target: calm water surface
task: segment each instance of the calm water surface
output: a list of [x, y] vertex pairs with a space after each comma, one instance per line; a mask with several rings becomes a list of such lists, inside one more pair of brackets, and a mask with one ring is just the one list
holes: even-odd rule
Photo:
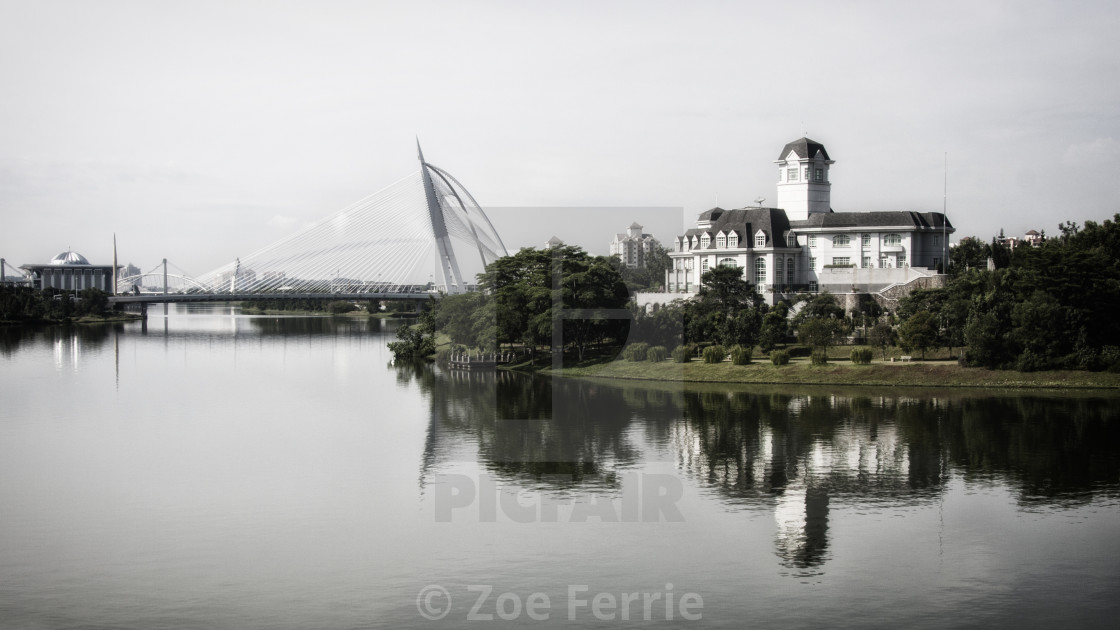
[[438, 627], [484, 626], [845, 627], [1115, 627], [1120, 601], [1120, 399], [1105, 394], [1066, 395], [886, 389], [693, 388], [460, 373], [390, 364], [391, 324], [341, 318], [242, 316], [232, 307], [195, 306], [123, 326], [0, 330], [0, 626], [16, 628], [303, 628]]

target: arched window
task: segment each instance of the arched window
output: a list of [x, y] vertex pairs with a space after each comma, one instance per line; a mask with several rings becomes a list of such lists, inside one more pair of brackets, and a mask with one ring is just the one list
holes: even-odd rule
[[833, 247], [850, 247], [850, 239], [848, 235], [836, 235], [833, 239]]
[[764, 258], [757, 258], [755, 264], [755, 283], [760, 287], [765, 284], [766, 274], [766, 263]]
[[794, 260], [792, 257], [787, 259], [786, 274], [786, 284], [792, 286], [794, 283]]
[[883, 245], [892, 246], [901, 245], [901, 235], [896, 233], [889, 233], [883, 235], [882, 240]]
[[729, 258], [724, 258], [719, 261], [719, 266], [724, 267], [737, 267], [737, 262], [735, 258], [727, 257]]
[[775, 280], [775, 284], [781, 284], [783, 275], [783, 264], [784, 258], [778, 257], [775, 262], [775, 272], [774, 276]]
[[708, 260], [706, 257], [702, 260], [701, 269], [702, 273], [707, 271], [708, 269]]

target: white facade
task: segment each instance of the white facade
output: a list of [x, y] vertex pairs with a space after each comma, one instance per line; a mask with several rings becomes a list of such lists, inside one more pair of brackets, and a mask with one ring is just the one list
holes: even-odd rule
[[700, 214], [695, 228], [676, 238], [671, 251], [672, 267], [666, 274], [666, 287], [669, 292], [692, 293], [698, 289], [703, 272], [718, 265], [733, 265], [743, 270], [743, 277], [773, 303], [780, 295], [808, 291], [828, 290], [835, 293], [872, 292], [919, 277], [935, 275], [947, 257], [949, 236], [954, 230], [941, 213], [898, 212], [836, 213], [829, 207], [830, 185], [827, 168], [833, 163], [823, 145], [804, 138], [786, 145], [778, 164], [784, 180], [778, 183], [778, 199], [791, 207], [771, 208], [752, 207], [728, 210], [716, 208]]

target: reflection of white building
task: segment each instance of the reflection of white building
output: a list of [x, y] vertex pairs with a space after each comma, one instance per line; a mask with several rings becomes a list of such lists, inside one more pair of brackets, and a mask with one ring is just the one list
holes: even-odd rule
[[631, 268], [644, 267], [646, 259], [658, 242], [652, 235], [642, 233], [643, 226], [634, 221], [625, 233], [616, 233], [610, 244], [610, 255], [617, 255], [626, 266]]
[[823, 145], [804, 137], [785, 145], [778, 158], [777, 208], [751, 207], [727, 210], [716, 207], [699, 215], [696, 226], [675, 239], [670, 255], [674, 266], [667, 272], [666, 287], [671, 292], [692, 293], [697, 291], [702, 273], [716, 266], [732, 266], [742, 269], [744, 278], [772, 302], [786, 294], [804, 291], [828, 290], [835, 293], [869, 293], [919, 278], [935, 276], [947, 257], [949, 235], [955, 231], [942, 213], [901, 211], [875, 212], [834, 212], [830, 204], [830, 166], [834, 163]]
[[92, 265], [83, 255], [68, 250], [57, 255], [48, 264], [26, 264], [19, 267], [28, 273], [33, 287], [40, 290], [53, 289], [72, 291], [79, 291], [90, 288], [96, 288], [108, 293], [113, 293], [113, 265]]

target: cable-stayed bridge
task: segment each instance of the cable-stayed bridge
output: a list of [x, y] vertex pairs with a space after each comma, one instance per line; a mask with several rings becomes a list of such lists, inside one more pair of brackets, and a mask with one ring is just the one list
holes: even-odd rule
[[507, 253], [500, 237], [476, 200], [451, 174], [426, 162], [417, 142], [420, 170], [324, 219], [251, 254], [240, 257], [208, 273], [194, 278], [165, 261], [149, 272], [118, 278], [114, 303], [136, 303], [196, 301], [224, 301], [273, 298], [388, 299], [426, 299], [428, 295], [444, 292], [451, 294], [467, 291], [468, 281], [463, 277], [455, 249], [458, 245], [462, 256], [478, 256], [482, 267]]

